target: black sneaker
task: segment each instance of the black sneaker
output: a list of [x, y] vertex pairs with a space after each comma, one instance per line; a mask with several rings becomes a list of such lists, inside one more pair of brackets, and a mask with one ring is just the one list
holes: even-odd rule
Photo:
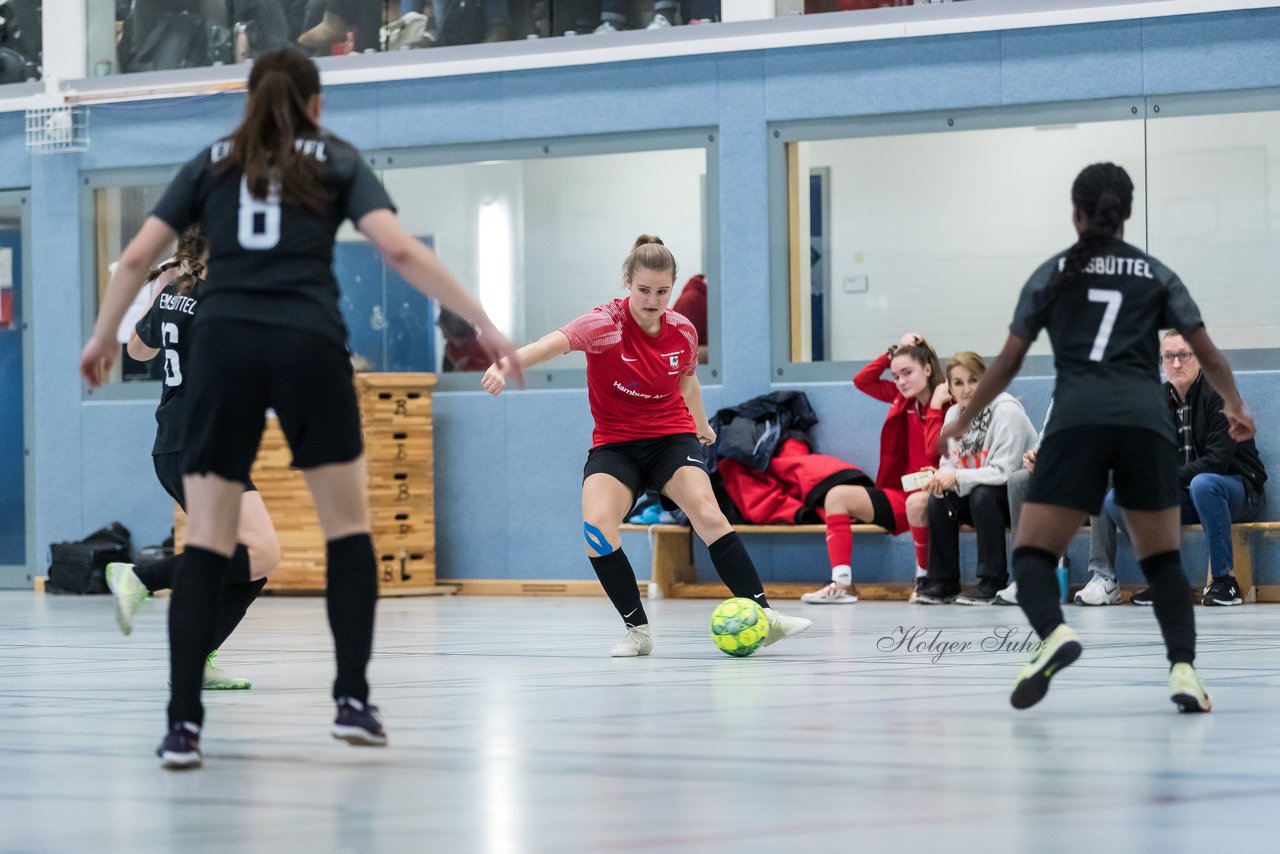
[[1147, 588], [1133, 595], [1130, 599], [1131, 604], [1141, 606], [1153, 606], [1153, 600], [1151, 588]]
[[181, 722], [172, 725], [161, 744], [156, 751], [156, 755], [161, 758], [162, 767], [172, 770], [184, 770], [198, 768], [202, 763], [202, 757], [199, 747], [200, 726], [190, 722]]
[[955, 600], [960, 591], [959, 579], [926, 579], [924, 584], [917, 592], [916, 600], [917, 604], [946, 604]]
[[908, 603], [917, 603], [919, 595], [925, 585], [927, 577], [922, 575], [915, 578], [914, 585], [908, 599]]
[[376, 706], [361, 702], [353, 698], [343, 697], [337, 700], [337, 715], [331, 731], [333, 737], [357, 746], [385, 746], [388, 741]]
[[1239, 586], [1235, 578], [1231, 574], [1219, 577], [1215, 577], [1204, 593], [1202, 604], [1208, 606], [1237, 606], [1242, 604], [1242, 600]]
[[1006, 582], [988, 577], [980, 577], [976, 586], [963, 592], [955, 598], [955, 603], [959, 605], [989, 605], [995, 602], [996, 594], [1006, 587]]

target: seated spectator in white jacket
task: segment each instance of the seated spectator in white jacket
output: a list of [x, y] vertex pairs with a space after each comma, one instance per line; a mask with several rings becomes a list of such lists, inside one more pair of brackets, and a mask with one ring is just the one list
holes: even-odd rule
[[[922, 604], [990, 604], [1008, 581], [1006, 532], [1010, 519], [1006, 483], [1010, 475], [1021, 468], [1023, 455], [1036, 445], [1037, 433], [1019, 400], [1003, 392], [973, 420], [954, 452], [942, 455], [940, 466], [924, 489], [930, 493], [928, 504], [930, 539], [928, 575], [915, 601]], [[987, 366], [979, 355], [972, 352], [959, 352], [946, 365], [946, 377], [955, 405], [946, 413], [945, 422], [955, 421], [967, 406]], [[968, 523], [976, 529], [978, 586], [960, 593], [959, 528]]]

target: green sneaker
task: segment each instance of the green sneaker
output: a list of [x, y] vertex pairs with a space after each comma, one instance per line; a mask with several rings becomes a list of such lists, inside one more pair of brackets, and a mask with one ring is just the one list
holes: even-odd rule
[[1211, 699], [1198, 674], [1192, 665], [1187, 663], [1177, 663], [1171, 667], [1169, 681], [1171, 701], [1176, 704], [1181, 712], [1197, 712], [1206, 713], [1211, 710]]
[[202, 687], [207, 690], [245, 690], [251, 688], [251, 681], [230, 676], [218, 666], [216, 660], [217, 650], [213, 650], [207, 658], [204, 669]]
[[106, 565], [105, 572], [106, 582], [115, 599], [117, 624], [123, 635], [131, 635], [134, 615], [149, 596], [149, 592], [134, 572], [134, 565], [129, 563], [113, 562]]
[[1044, 641], [1039, 651], [1020, 672], [1010, 699], [1011, 704], [1018, 709], [1028, 708], [1039, 702], [1047, 693], [1051, 677], [1058, 671], [1072, 664], [1081, 655], [1082, 647], [1075, 632], [1065, 624], [1060, 624]]

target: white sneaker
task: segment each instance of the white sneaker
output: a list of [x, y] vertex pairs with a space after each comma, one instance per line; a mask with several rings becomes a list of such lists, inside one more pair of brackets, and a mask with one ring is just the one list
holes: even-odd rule
[[671, 21], [663, 14], [655, 14], [651, 22], [647, 25], [646, 29], [652, 30], [668, 28], [672, 26]]
[[126, 636], [131, 634], [134, 615], [149, 596], [148, 590], [135, 573], [133, 563], [113, 562], [106, 565], [105, 572], [106, 582], [115, 599], [117, 624], [121, 632]]
[[1075, 604], [1089, 606], [1115, 605], [1120, 603], [1121, 597], [1117, 581], [1094, 572], [1092, 577], [1083, 589], [1078, 592], [1074, 598]]
[[611, 657], [632, 657], [649, 655], [653, 648], [653, 636], [649, 624], [628, 628], [627, 635], [625, 639], [612, 647], [611, 652]]
[[217, 650], [213, 650], [207, 657], [203, 672], [202, 687], [206, 690], [246, 690], [251, 688], [251, 681], [230, 675], [217, 664]]
[[803, 594], [800, 598], [802, 602], [810, 604], [850, 604], [858, 602], [858, 598], [851, 585], [847, 586], [836, 581], [832, 581], [821, 589]]
[[993, 601], [995, 605], [1015, 606], [1018, 604], [1017, 597], [1017, 586], [1016, 582], [1011, 582], [1008, 586], [997, 593]]
[[598, 25], [593, 32], [596, 34], [613, 33], [619, 32], [618, 28], [610, 21], [605, 21]]
[[811, 627], [812, 621], [806, 618], [783, 615], [772, 608], [764, 608], [770, 627], [769, 634], [761, 646], [768, 646], [779, 640], [797, 635]]

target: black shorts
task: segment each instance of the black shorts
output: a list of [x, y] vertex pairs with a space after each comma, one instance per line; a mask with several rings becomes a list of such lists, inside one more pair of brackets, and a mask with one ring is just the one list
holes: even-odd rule
[[[610, 475], [628, 487], [633, 492], [633, 500], [650, 487], [660, 492], [678, 469], [685, 466], [694, 466], [706, 473], [707, 467], [702, 446], [693, 433], [682, 433], [647, 439], [607, 444], [591, 449], [584, 467], [583, 479], [601, 473]], [[671, 509], [670, 501], [663, 503]]]
[[1180, 506], [1182, 491], [1179, 480], [1178, 451], [1171, 440], [1152, 430], [1134, 427], [1090, 425], [1064, 429], [1047, 436], [1038, 452], [1026, 501], [1081, 510], [1090, 515], [1099, 515], [1108, 487], [1108, 474], [1113, 472], [1116, 503], [1123, 508], [1139, 511], [1158, 511]]
[[[153, 463], [156, 475], [161, 485], [169, 496], [185, 510], [186, 509], [183, 482], [183, 452], [173, 452], [153, 455]], [[249, 480], [245, 480], [245, 491], [256, 491], [256, 486]]]
[[186, 394], [189, 409], [184, 432], [183, 473], [190, 474], [212, 473], [228, 480], [248, 483], [250, 470], [257, 453], [268, 409], [274, 409], [292, 453], [292, 466], [303, 469], [355, 460], [363, 451], [359, 411], [353, 383], [353, 372], [347, 350], [323, 335], [299, 329], [220, 319], [195, 323]]

